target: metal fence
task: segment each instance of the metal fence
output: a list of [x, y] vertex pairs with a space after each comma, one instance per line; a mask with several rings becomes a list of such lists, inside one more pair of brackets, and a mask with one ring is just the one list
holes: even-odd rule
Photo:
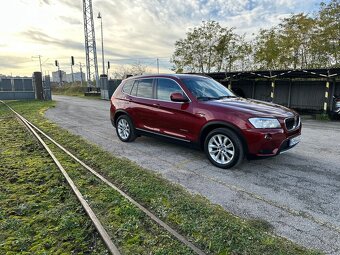
[[[275, 83], [274, 95], [273, 100], [271, 98], [272, 86], [272, 82], [267, 80], [234, 80], [231, 87], [234, 91], [243, 93], [244, 97], [256, 99], [264, 101], [273, 101], [275, 103], [296, 109], [303, 110], [313, 110], [318, 111], [323, 110], [325, 99], [325, 88], [326, 80], [276, 80]], [[336, 95], [340, 96], [340, 81], [330, 82], [330, 95], [328, 99], [328, 104], [330, 110], [332, 107], [332, 97]]]
[[3, 100], [21, 100], [25, 99], [30, 100], [35, 99], [35, 92], [33, 84], [33, 79], [31, 78], [20, 78], [18, 77], [14, 78], [10, 77], [12, 78], [0, 78], [0, 99]]
[[110, 100], [114, 92], [117, 88], [118, 87], [122, 80], [118, 79], [110, 80], [107, 79], [107, 76], [101, 76], [100, 80], [101, 82], [101, 87], [100, 85], [101, 91], [101, 98], [106, 100]]
[[47, 100], [52, 100], [51, 87], [51, 85], [50, 76], [45, 76], [45, 81], [43, 83], [43, 87], [44, 99]]

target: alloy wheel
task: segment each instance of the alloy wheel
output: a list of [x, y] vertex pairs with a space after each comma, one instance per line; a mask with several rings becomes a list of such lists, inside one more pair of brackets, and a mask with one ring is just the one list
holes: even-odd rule
[[233, 143], [226, 135], [220, 134], [216, 134], [210, 138], [208, 145], [208, 151], [212, 159], [219, 164], [220, 164], [224, 165], [229, 163], [233, 160], [235, 153], [235, 147]]
[[127, 140], [130, 134], [130, 126], [127, 120], [126, 120], [122, 118], [118, 122], [118, 133], [120, 137], [124, 140]]

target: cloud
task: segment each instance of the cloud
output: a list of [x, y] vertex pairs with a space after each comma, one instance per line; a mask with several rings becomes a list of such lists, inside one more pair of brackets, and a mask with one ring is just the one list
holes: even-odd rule
[[40, 4], [44, 4], [49, 5], [51, 4], [50, 0], [39, 0]]
[[[174, 45], [177, 40], [184, 38], [186, 33], [189, 29], [201, 25], [202, 20], [216, 20], [223, 26], [235, 28], [235, 32], [241, 35], [246, 34], [246, 39], [251, 40], [260, 28], [269, 28], [280, 23], [281, 19], [286, 17], [293, 13], [304, 11], [307, 8], [304, 2], [292, 0], [191, 0], [184, 1], [180, 0], [151, 0], [147, 1], [139, 0], [110, 1], [106, 0], [98, 0], [93, 2], [94, 13], [101, 12], [103, 18], [106, 59], [115, 60], [115, 63], [132, 63], [134, 59], [149, 57], [155, 58], [160, 57], [166, 57], [170, 58], [174, 51]], [[116, 53], [125, 55], [127, 59], [117, 60]], [[310, 0], [309, 4], [315, 6], [318, 0]], [[98, 40], [100, 37], [98, 24], [96, 28]], [[94, 23], [99, 24], [96, 18]]]
[[10, 55], [0, 55], [0, 69], [14, 69], [19, 68], [27, 63], [32, 61], [31, 59], [26, 57], [22, 57]]
[[40, 31], [34, 30], [35, 29], [31, 29], [21, 33], [22, 36], [27, 39], [33, 42], [46, 45], [46, 44], [52, 46], [58, 46], [64, 49], [72, 49], [79, 50], [84, 48], [83, 44], [79, 42], [66, 39], [58, 39], [50, 36]]
[[80, 10], [78, 9], [82, 9], [82, 1], [78, 0], [77, 1], [73, 0], [59, 0], [57, 1], [69, 7], [74, 8]]
[[[155, 62], [155, 58], [161, 58], [164, 65], [166, 60], [170, 58], [174, 51], [174, 45], [177, 40], [184, 38], [189, 29], [201, 25], [202, 20], [215, 20], [225, 27], [233, 27], [238, 34], [248, 33], [246, 39], [251, 39], [253, 33], [257, 33], [260, 28], [269, 28], [280, 23], [280, 19], [288, 16], [293, 13], [316, 11], [321, 0], [300, 1], [292, 0], [166, 0], [124, 0], [119, 1], [107, 0], [93, 0], [93, 12], [97, 43], [98, 63], [101, 59], [101, 45], [100, 22], [97, 18], [97, 13], [101, 12], [103, 18], [104, 34], [105, 60], [110, 60], [114, 63], [133, 63], [139, 60], [146, 63]], [[16, 21], [0, 28], [0, 55], [16, 53], [29, 56], [39, 54], [51, 59], [64, 59], [68, 64], [70, 55], [74, 55], [78, 61], [84, 61], [85, 54], [84, 50], [83, 9], [81, 0], [40, 0], [36, 1], [24, 0], [7, 1], [6, 6], [8, 13], [18, 13]], [[4, 25], [12, 17], [6, 13], [0, 16], [0, 20]]]
[[82, 21], [79, 19], [74, 18], [65, 16], [60, 16], [59, 19], [71, 25], [82, 25]]

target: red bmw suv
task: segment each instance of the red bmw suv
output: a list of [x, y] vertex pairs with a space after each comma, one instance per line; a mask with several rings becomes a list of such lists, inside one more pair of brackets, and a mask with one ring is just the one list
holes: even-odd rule
[[299, 115], [294, 111], [282, 106], [271, 103], [237, 97], [228, 89], [214, 80], [204, 76], [180, 74], [171, 74], [167, 75], [155, 75], [131, 77], [121, 83], [111, 98], [111, 120], [120, 140], [124, 142], [131, 142], [141, 135], [155, 135], [173, 139], [188, 143], [194, 143], [202, 148], [211, 162], [216, 166], [222, 168], [228, 168], [238, 165], [247, 155], [264, 156], [273, 156], [292, 148], [300, 141], [301, 129], [301, 123]]

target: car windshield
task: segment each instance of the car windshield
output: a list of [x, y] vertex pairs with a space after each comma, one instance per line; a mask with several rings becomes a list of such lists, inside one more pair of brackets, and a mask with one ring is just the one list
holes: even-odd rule
[[234, 97], [236, 97], [232, 92], [221, 84], [210, 78], [199, 77], [195, 77], [193, 78], [183, 78], [182, 80], [190, 92], [199, 100], [217, 100], [225, 98]]

